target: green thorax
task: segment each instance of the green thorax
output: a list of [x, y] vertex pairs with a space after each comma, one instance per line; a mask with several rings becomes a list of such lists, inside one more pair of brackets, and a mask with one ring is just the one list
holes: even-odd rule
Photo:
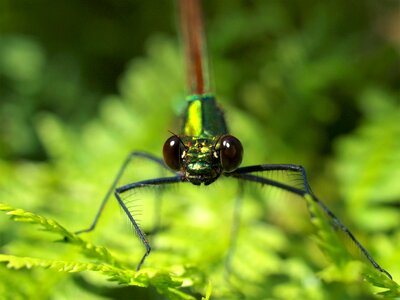
[[227, 128], [223, 113], [212, 95], [202, 94], [204, 95], [192, 95], [187, 98], [187, 107], [183, 119], [182, 135], [187, 136], [203, 138], [216, 137], [227, 133]]

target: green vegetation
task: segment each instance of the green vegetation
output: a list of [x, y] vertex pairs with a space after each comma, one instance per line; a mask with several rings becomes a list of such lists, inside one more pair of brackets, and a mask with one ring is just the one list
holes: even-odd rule
[[[89, 225], [121, 162], [131, 150], [142, 150], [159, 155], [170, 130], [176, 132], [180, 125], [172, 122], [182, 107], [185, 94], [181, 52], [173, 22], [174, 8], [171, 3], [157, 9], [152, 4], [97, 2], [92, 4], [43, 2], [39, 9], [25, 1], [1, 1], [0, 33], [0, 204], [0, 292], [0, 299], [209, 299], [236, 299], [244, 295], [249, 299], [372, 299], [382, 297], [399, 297], [400, 259], [400, 174], [399, 41], [391, 34], [395, 27], [394, 1], [319, 2], [305, 1], [253, 1], [233, 4], [229, 1], [213, 1], [205, 5], [210, 57], [213, 66], [217, 96], [225, 110], [232, 133], [241, 140], [245, 148], [244, 165], [263, 163], [294, 163], [306, 166], [313, 190], [355, 234], [379, 264], [392, 274], [394, 282], [366, 264], [352, 260], [345, 250], [349, 245], [334, 234], [312, 202], [264, 187], [245, 185], [237, 247], [231, 261], [232, 272], [226, 275], [225, 262], [229, 247], [234, 201], [239, 186], [234, 179], [227, 178], [207, 187], [196, 187], [186, 183], [162, 190], [146, 190], [131, 195], [130, 200], [140, 210], [137, 214], [145, 231], [152, 231], [156, 218], [156, 206], [161, 209], [161, 231], [148, 237], [154, 249], [138, 273], [134, 272], [144, 249], [115, 200], [111, 198], [95, 232], [77, 236], [72, 233]], [[160, 176], [160, 169], [152, 164], [135, 160], [121, 183]], [[315, 217], [310, 219], [307, 204]]]

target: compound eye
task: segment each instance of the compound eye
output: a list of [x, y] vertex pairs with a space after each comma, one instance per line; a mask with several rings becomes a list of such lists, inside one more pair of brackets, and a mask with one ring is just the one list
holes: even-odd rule
[[220, 143], [220, 159], [222, 168], [226, 172], [232, 172], [241, 164], [243, 156], [243, 148], [241, 143], [238, 139], [233, 136], [229, 135], [221, 136]]
[[181, 161], [181, 152], [182, 146], [180, 140], [177, 136], [172, 136], [164, 143], [163, 150], [163, 156], [165, 164], [170, 168], [176, 171], [180, 171]]

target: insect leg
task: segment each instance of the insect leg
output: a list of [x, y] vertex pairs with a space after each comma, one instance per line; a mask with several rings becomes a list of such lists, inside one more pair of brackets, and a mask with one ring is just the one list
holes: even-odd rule
[[288, 164], [264, 164], [260, 165], [248, 166], [239, 168], [232, 173], [235, 174], [246, 174], [258, 172], [279, 171], [285, 171], [297, 173], [301, 175], [303, 181], [303, 185], [304, 191], [305, 192], [309, 194], [312, 194], [311, 188], [308, 181], [304, 167], [300, 165]]
[[231, 236], [230, 243], [227, 256], [226, 255], [225, 266], [225, 277], [229, 283], [229, 275], [231, 274], [232, 268], [232, 261], [236, 248], [238, 233], [239, 228], [240, 224], [240, 219], [241, 209], [243, 194], [243, 183], [239, 182], [237, 198], [236, 196], [234, 206], [232, 225], [231, 230]]
[[144, 233], [139, 226], [134, 218], [125, 204], [122, 200], [120, 195], [126, 191], [144, 187], [155, 186], [174, 183], [181, 182], [183, 178], [179, 175], [175, 176], [152, 179], [128, 184], [123, 186], [116, 189], [114, 194], [119, 204], [122, 208], [128, 217], [136, 233], [144, 245], [146, 250], [137, 267], [135, 271], [138, 271], [144, 262], [145, 258], [150, 254], [151, 248], [149, 243], [146, 238]]
[[148, 153], [138, 151], [134, 151], [129, 154], [120, 168], [115, 178], [104, 197], [91, 225], [87, 228], [79, 230], [74, 233], [78, 234], [94, 230], [108, 200], [112, 192], [115, 188], [117, 186], [118, 182], [124, 173], [127, 167], [133, 158], [140, 157], [152, 161], [169, 170], [164, 163], [163, 160]]
[[[334, 225], [334, 227], [339, 229], [356, 245], [367, 260], [378, 270], [386, 275], [391, 279], [392, 279], [391, 275], [376, 262], [362, 245], [351, 232], [334, 214], [326, 205], [313, 194], [307, 180], [305, 171], [303, 167], [294, 165], [259, 165], [240, 168], [233, 172], [225, 175], [249, 181], [268, 185], [283, 189], [291, 193], [296, 194], [304, 198], [308, 194], [318, 205], [330, 219]], [[268, 178], [251, 174], [251, 172], [269, 171], [273, 171], [275, 170], [292, 171], [299, 172], [302, 176], [304, 184], [304, 189], [300, 189]]]

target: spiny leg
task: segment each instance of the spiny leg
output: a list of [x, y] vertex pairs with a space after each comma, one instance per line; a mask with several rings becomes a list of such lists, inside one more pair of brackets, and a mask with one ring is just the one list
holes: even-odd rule
[[239, 229], [240, 225], [240, 220], [241, 210], [243, 195], [243, 183], [239, 181], [238, 186], [238, 193], [235, 199], [234, 206], [232, 224], [231, 230], [230, 243], [225, 261], [225, 272], [224, 277], [229, 283], [229, 277], [232, 271], [232, 260], [234, 256], [236, 249], [238, 234]]
[[141, 157], [149, 160], [154, 162], [158, 164], [162, 167], [169, 170], [164, 163], [163, 160], [148, 153], [138, 151], [134, 151], [129, 154], [121, 166], [114, 180], [103, 199], [91, 225], [88, 228], [76, 231], [75, 233], [78, 234], [91, 231], [95, 228], [100, 217], [111, 194], [116, 187], [120, 179], [124, 173], [127, 167], [133, 158], [137, 157]]
[[129, 210], [119, 195], [121, 194], [129, 190], [130, 190], [152, 186], [156, 186], [175, 183], [182, 182], [183, 179], [181, 175], [175, 175], [177, 176], [159, 178], [147, 180], [137, 182], [128, 184], [121, 187], [117, 188], [114, 194], [119, 204], [125, 212], [134, 228], [134, 229], [141, 241], [144, 245], [146, 249], [145, 253], [141, 259], [136, 269], [137, 272], [144, 262], [145, 258], [150, 254], [151, 247], [145, 236], [144, 232], [141, 229]]
[[[334, 214], [326, 205], [313, 194], [309, 185], [304, 168], [300, 166], [292, 165], [286, 165], [259, 165], [240, 168], [233, 172], [225, 175], [249, 181], [272, 186], [282, 189], [302, 197], [309, 195], [318, 205], [332, 221], [334, 224], [335, 228], [338, 228], [345, 233], [360, 250], [370, 263], [378, 270], [386, 275], [392, 280], [392, 276], [375, 261], [368, 252], [349, 230]], [[269, 171], [273, 171], [275, 170], [292, 171], [299, 172], [302, 176], [304, 184], [304, 190], [276, 181], [264, 177], [251, 174], [252, 172]]]
[[[161, 216], [163, 201], [163, 197], [162, 199], [163, 193], [163, 189], [158, 189], [155, 191], [154, 208], [153, 225], [149, 232], [145, 232], [149, 237], [150, 240], [152, 240], [152, 237], [157, 234], [157, 233], [163, 229], [161, 225]], [[160, 171], [160, 177], [163, 177], [164, 173]]]
[[[303, 183], [304, 191], [305, 192], [309, 194], [313, 194], [312, 193], [306, 174], [306, 172], [303, 166], [299, 165], [289, 164], [264, 164], [260, 165], [248, 166], [239, 168], [232, 173], [237, 174], [248, 174], [257, 172], [280, 171], [288, 171], [297, 173], [301, 175]], [[229, 174], [225, 174], [228, 175], [229, 177]]]

